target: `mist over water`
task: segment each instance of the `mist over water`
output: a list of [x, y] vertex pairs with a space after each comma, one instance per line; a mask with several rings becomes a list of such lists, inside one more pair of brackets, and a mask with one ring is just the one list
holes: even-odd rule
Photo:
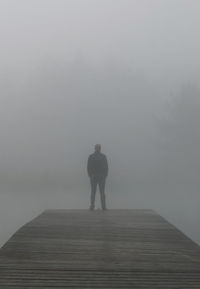
[[[88, 155], [93, 152], [94, 144], [101, 143], [103, 152], [107, 155], [109, 166], [109, 174], [106, 187], [108, 209], [154, 209], [196, 242], [200, 243], [199, 223], [200, 183], [199, 175], [200, 171], [200, 134], [199, 129], [200, 89], [199, 84], [200, 66], [199, 51], [200, 3], [196, 1], [165, 1], [155, 0], [137, 1], [131, 0], [95, 1], [91, 0], [59, 1], [24, 1], [2, 0], [0, 4], [0, 27], [2, 42], [0, 49], [1, 62], [0, 73], [0, 130], [1, 134], [0, 153], [0, 246], [19, 228], [46, 209], [88, 209], [89, 203], [90, 186], [86, 169]], [[100, 207], [99, 197], [97, 193], [97, 208]]]

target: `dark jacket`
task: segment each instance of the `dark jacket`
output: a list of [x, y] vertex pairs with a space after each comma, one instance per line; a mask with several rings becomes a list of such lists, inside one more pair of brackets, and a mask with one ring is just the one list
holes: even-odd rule
[[108, 166], [107, 159], [105, 155], [99, 152], [94, 152], [96, 153], [91, 154], [88, 159], [87, 168], [88, 174], [90, 177], [93, 176], [102, 176], [106, 177], [108, 174]]

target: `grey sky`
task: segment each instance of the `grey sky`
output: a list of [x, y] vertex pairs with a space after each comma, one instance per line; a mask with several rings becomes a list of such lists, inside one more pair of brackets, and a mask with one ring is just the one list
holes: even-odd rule
[[180, 79], [180, 75], [184, 77], [193, 76], [199, 72], [199, 63], [198, 52], [200, 48], [199, 32], [200, 20], [200, 4], [198, 0], [167, 0], [136, 1], [132, 0], [118, 1], [104, 0], [100, 1], [96, 0], [89, 1], [65, 0], [54, 1], [50, 0], [38, 0], [34, 1], [28, 0], [1, 0], [0, 7], [1, 47], [1, 52], [3, 68], [27, 69], [31, 70], [36, 63], [54, 57], [67, 61], [81, 57], [93, 63], [101, 64], [108, 61], [118, 61], [130, 65], [139, 70], [162, 77], [173, 75]]

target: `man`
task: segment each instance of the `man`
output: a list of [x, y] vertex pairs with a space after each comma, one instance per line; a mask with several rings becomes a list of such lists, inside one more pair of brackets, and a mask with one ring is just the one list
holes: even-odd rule
[[90, 177], [91, 187], [91, 201], [90, 210], [94, 210], [95, 206], [95, 197], [97, 188], [97, 184], [99, 187], [101, 202], [102, 210], [106, 210], [105, 189], [105, 184], [106, 178], [108, 174], [108, 166], [107, 159], [105, 155], [101, 153], [101, 145], [96, 143], [95, 148], [95, 152], [89, 156], [87, 166], [88, 176]]

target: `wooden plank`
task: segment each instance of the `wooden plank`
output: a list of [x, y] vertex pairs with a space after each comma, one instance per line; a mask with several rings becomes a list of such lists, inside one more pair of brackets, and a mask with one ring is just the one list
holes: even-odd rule
[[104, 212], [99, 210], [92, 212], [84, 210], [48, 210], [18, 230], [14, 235], [3, 247], [0, 251], [0, 288], [104, 288], [185, 288], [189, 289], [200, 288], [200, 247], [155, 212], [150, 210], [111, 210]]

